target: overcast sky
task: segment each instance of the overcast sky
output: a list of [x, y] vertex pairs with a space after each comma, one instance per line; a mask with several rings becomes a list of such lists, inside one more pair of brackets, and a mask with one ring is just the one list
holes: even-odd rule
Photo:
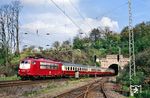
[[[121, 32], [122, 28], [128, 25], [128, 6], [127, 1], [129, 0], [52, 0], [60, 7], [78, 26], [79, 27], [75, 26], [50, 0], [20, 0], [23, 7], [20, 14], [20, 31], [21, 47], [24, 45], [32, 45], [46, 47], [47, 44], [50, 45], [55, 41], [59, 41], [61, 42], [65, 40], [72, 40], [74, 36], [78, 35], [79, 28], [77, 28], [80, 27], [82, 32], [86, 33], [88, 34], [91, 29], [91, 28], [95, 28], [99, 27], [103, 28], [106, 26], [110, 28], [112, 30], [116, 32]], [[133, 25], [134, 25], [143, 21], [149, 21], [150, 19], [150, 15], [149, 11], [150, 7], [150, 0], [132, 0], [133, 2], [132, 6], [133, 10]], [[0, 5], [1, 5], [9, 3], [14, 0], [0, 0]], [[84, 19], [80, 16], [77, 10], [79, 11], [84, 18]], [[50, 35], [46, 35], [46, 33], [50, 33]], [[28, 34], [25, 35], [26, 31]], [[38, 33], [37, 35], [37, 31], [38, 29]]]

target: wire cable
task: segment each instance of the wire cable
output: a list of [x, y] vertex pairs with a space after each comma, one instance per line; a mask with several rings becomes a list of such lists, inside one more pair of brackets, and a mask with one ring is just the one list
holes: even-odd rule
[[[128, 5], [128, 2], [126, 2], [122, 4], [121, 5], [110, 10], [103, 14], [101, 15], [103, 16], [107, 14], [113, 13], [114, 12], [119, 9], [125, 5]], [[97, 19], [101, 16], [97, 16], [96, 19]]]
[[[103, 16], [107, 14], [113, 13], [115, 11], [121, 8], [122, 6], [127, 5], [128, 5], [128, 2], [126, 2], [117, 7], [110, 10], [102, 15]], [[97, 27], [104, 32], [104, 30], [100, 27], [102, 26]], [[100, 16], [99, 16], [95, 18], [97, 19], [98, 20]]]
[[51, 1], [52, 3], [65, 15], [75, 26], [81, 30], [80, 26], [68, 15], [66, 14], [64, 10], [59, 7], [59, 5], [58, 5], [52, 0]]
[[[85, 20], [85, 18], [78, 9], [73, 3], [71, 0], [69, 0], [69, 1], [72, 6], [77, 12], [82, 19]], [[87, 23], [88, 26], [92, 29], [91, 25]]]

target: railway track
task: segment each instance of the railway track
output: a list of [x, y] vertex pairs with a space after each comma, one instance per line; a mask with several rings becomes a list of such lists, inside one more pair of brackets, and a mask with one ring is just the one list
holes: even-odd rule
[[98, 89], [99, 93], [100, 95], [101, 93], [101, 97], [99, 98], [108, 98], [106, 93], [105, 90], [104, 86], [105, 82], [109, 79], [105, 77], [102, 78], [98, 80], [88, 84], [72, 90], [59, 95], [52, 98], [92, 98], [94, 97], [90, 97], [90, 94], [93, 90]]
[[20, 80], [6, 81], [0, 81], [0, 88], [9, 87], [16, 86], [29, 85], [42, 83], [46, 83], [54, 81], [56, 82], [61, 81], [65, 81], [69, 79], [52, 79], [50, 80], [35, 80], [37, 81], [28, 80], [24, 81]]

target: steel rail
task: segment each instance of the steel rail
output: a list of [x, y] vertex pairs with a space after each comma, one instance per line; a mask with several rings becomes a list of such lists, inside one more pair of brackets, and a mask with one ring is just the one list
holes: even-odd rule
[[105, 91], [104, 85], [105, 83], [108, 79], [105, 77], [103, 78], [102, 78], [98, 80], [91, 83], [85, 85], [78, 88], [73, 89], [67, 92], [61, 94], [54, 97], [52, 98], [87, 98], [89, 93], [93, 90], [98, 87], [100, 87], [100, 90], [104, 97], [104, 98], [108, 98], [108, 97]]
[[9, 87], [16, 86], [29, 85], [35, 84], [46, 83], [54, 81], [58, 82], [56, 81], [60, 82], [58, 81], [65, 81], [69, 79], [52, 79], [50, 80], [34, 80], [36, 81], [29, 80], [23, 81], [19, 80], [7, 81], [0, 81], [0, 88]]

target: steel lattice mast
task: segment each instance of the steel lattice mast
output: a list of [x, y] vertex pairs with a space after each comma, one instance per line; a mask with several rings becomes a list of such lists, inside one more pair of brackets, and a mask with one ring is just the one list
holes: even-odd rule
[[134, 79], [135, 74], [136, 76], [135, 65], [135, 58], [134, 43], [134, 34], [132, 24], [132, 11], [131, 4], [131, 0], [128, 0], [128, 4], [129, 16], [129, 28], [128, 26], [129, 34], [129, 61], [130, 59], [129, 64], [129, 73], [130, 87], [130, 95], [133, 96], [134, 95], [132, 91], [131, 90], [132, 82]]
[[134, 46], [134, 36], [132, 24], [132, 13], [131, 4], [131, 0], [128, 0], [129, 14], [129, 29], [128, 27], [129, 33], [129, 60], [130, 58], [129, 65], [129, 73], [130, 79], [131, 81], [136, 74], [135, 67], [135, 59]]
[[130, 95], [133, 96], [134, 95], [132, 91], [131, 90], [132, 82], [134, 79], [135, 74], [136, 76], [135, 65], [135, 58], [134, 43], [134, 35], [132, 23], [132, 11], [131, 4], [131, 0], [128, 0], [128, 4], [129, 16], [129, 27], [128, 28], [129, 32], [128, 30], [129, 34], [129, 73], [130, 87]]

